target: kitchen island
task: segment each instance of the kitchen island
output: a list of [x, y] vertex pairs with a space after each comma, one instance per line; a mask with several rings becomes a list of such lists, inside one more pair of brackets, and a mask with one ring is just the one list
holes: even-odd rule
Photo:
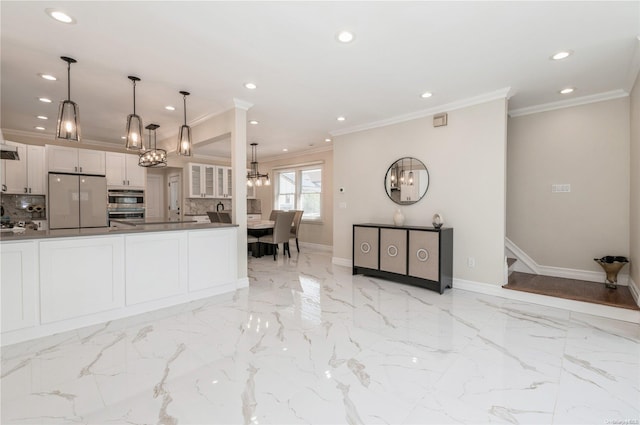
[[232, 291], [248, 285], [247, 279], [239, 280], [237, 270], [237, 226], [231, 224], [182, 222], [148, 222], [109, 228], [32, 231], [28, 230], [23, 233], [3, 233], [0, 238], [1, 260], [2, 345], [9, 344], [112, 320]]

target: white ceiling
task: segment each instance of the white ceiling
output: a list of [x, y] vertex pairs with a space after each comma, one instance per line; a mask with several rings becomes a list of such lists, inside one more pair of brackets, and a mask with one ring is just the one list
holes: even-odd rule
[[[34, 132], [35, 125], [45, 125], [45, 133], [53, 138], [58, 102], [66, 97], [66, 64], [59, 57], [65, 55], [79, 60], [71, 69], [71, 98], [79, 104], [84, 139], [121, 145], [127, 115], [132, 112], [132, 87], [127, 75], [136, 75], [143, 80], [137, 85], [137, 111], [146, 123], [158, 123], [158, 138], [175, 137], [183, 118], [181, 89], [192, 92], [187, 101], [188, 122], [192, 123], [232, 108], [234, 97], [254, 104], [247, 116], [260, 124], [248, 126], [249, 142], [257, 141], [259, 158], [277, 155], [286, 147], [290, 153], [327, 146], [324, 140], [332, 133], [423, 110], [427, 110], [511, 86], [510, 110], [620, 90], [629, 91], [639, 68], [640, 2], [234, 2], [103, 2], [1, 1], [1, 126], [5, 131]], [[61, 9], [76, 19], [75, 25], [56, 22], [44, 12], [48, 8]], [[336, 42], [336, 34], [345, 28], [354, 32], [357, 39], [348, 45]], [[552, 61], [548, 57], [562, 49], [572, 49], [575, 53], [564, 61]], [[225, 155], [229, 140], [210, 145], [211, 154]], [[568, 97], [557, 94], [559, 89], [572, 85], [578, 89]], [[49, 82], [37, 77], [40, 72], [57, 76], [59, 81]], [[36, 100], [43, 95], [55, 100], [49, 106]], [[259, 87], [252, 91], [242, 87], [249, 80]], [[426, 90], [434, 93], [428, 100], [419, 96]], [[174, 113], [164, 110], [166, 104], [176, 106]], [[48, 115], [49, 121], [37, 120], [36, 115]], [[342, 123], [335, 120], [340, 114], [348, 119]]]

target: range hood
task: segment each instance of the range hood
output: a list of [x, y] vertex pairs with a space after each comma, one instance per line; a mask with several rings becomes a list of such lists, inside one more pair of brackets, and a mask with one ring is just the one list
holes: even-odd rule
[[1, 128], [0, 131], [0, 159], [13, 160], [20, 160], [18, 153], [17, 147], [8, 145], [5, 142]]
[[0, 159], [13, 160], [18, 160], [20, 159], [18, 154], [17, 147], [8, 145], [3, 142], [0, 142]]

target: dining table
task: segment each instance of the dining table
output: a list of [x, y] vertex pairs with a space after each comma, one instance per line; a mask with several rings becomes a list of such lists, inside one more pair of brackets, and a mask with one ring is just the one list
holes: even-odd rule
[[[247, 234], [254, 237], [259, 238], [270, 233], [274, 227], [275, 221], [269, 220], [249, 220], [247, 223]], [[259, 258], [265, 255], [269, 255], [273, 253], [271, 245], [263, 244], [259, 242], [255, 242], [252, 246], [251, 252], [253, 257]]]

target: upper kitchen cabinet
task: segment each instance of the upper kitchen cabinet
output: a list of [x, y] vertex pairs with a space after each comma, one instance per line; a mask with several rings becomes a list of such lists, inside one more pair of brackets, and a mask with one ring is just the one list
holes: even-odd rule
[[96, 175], [105, 175], [106, 168], [105, 161], [105, 152], [96, 150], [82, 149], [61, 146], [47, 145], [46, 150], [48, 161], [48, 172], [78, 173]]
[[215, 198], [215, 187], [214, 183], [216, 166], [203, 164], [190, 163], [188, 164], [189, 198]]
[[146, 168], [139, 166], [138, 163], [139, 158], [138, 155], [112, 152], [106, 152], [105, 156], [106, 164], [106, 171], [107, 185], [111, 187], [144, 189], [146, 185]]
[[44, 195], [46, 191], [45, 176], [45, 148], [41, 146], [34, 146], [11, 142], [6, 143], [17, 148], [20, 160], [3, 160], [3, 165], [1, 174], [2, 180], [2, 192], [13, 194], [33, 194]]
[[216, 193], [215, 198], [231, 198], [232, 194], [232, 168], [220, 166], [216, 166]]

